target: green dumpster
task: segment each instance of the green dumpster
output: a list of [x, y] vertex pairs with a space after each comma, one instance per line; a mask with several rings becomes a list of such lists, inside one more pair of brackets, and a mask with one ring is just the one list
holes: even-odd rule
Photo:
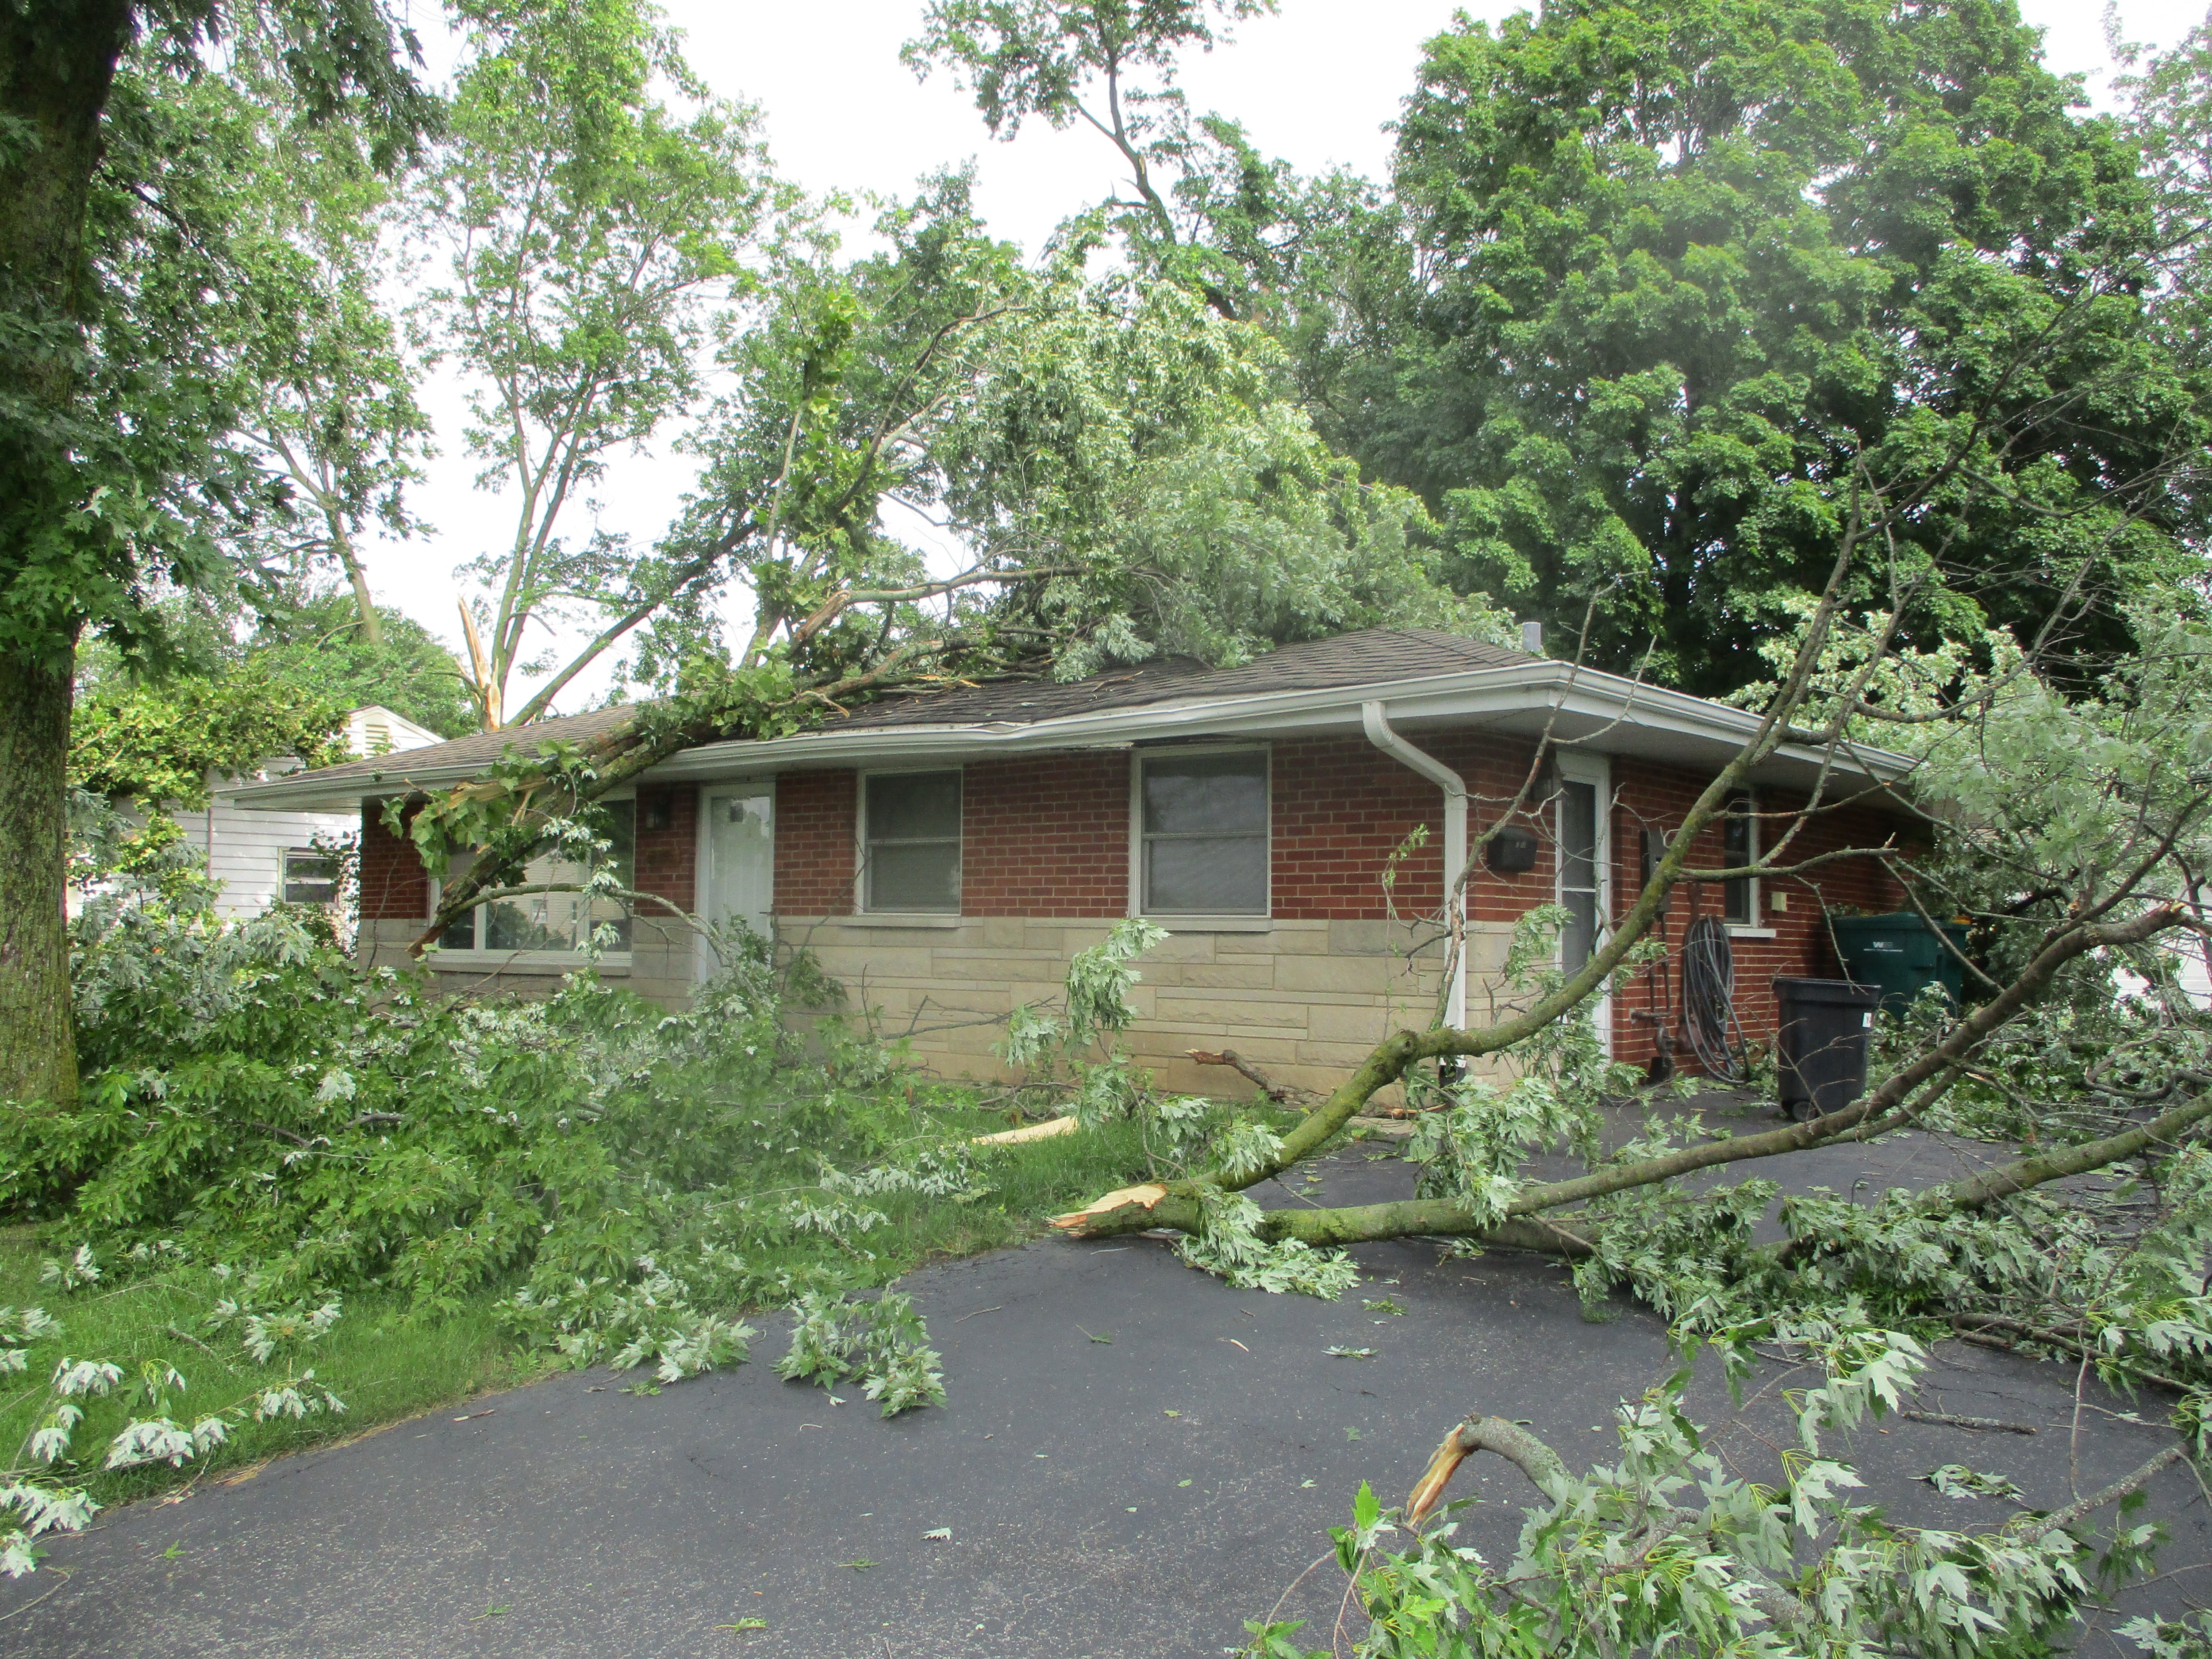
[[[1882, 993], [1881, 1011], [1899, 1015], [1930, 983], [1941, 983], [1955, 1006], [1962, 993], [1962, 969], [1959, 959], [1918, 915], [1908, 911], [1871, 916], [1832, 915], [1827, 919], [1844, 969], [1853, 981], [1877, 986]], [[1963, 949], [1967, 931], [1964, 926], [1945, 923], [1943, 929], [1953, 945]]]

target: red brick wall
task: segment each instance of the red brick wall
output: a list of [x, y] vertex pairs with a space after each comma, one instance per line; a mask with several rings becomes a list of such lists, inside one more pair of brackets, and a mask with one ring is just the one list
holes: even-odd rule
[[1437, 908], [1442, 881], [1442, 790], [1358, 738], [1278, 742], [1273, 753], [1271, 906], [1273, 915], [1285, 919], [1382, 919], [1391, 908], [1382, 882], [1390, 855], [1418, 823], [1429, 825], [1429, 838], [1399, 863], [1394, 891], [1400, 915]]
[[386, 828], [383, 819], [384, 802], [367, 799], [363, 802], [361, 856], [361, 915], [364, 921], [390, 919], [425, 921], [430, 915], [428, 878], [411, 842]]
[[[1443, 790], [1359, 738], [1278, 742], [1273, 765], [1273, 913], [1285, 919], [1381, 920], [1394, 908], [1401, 918], [1438, 911], [1443, 902]], [[1470, 789], [1470, 838], [1480, 833], [1520, 788], [1530, 756], [1527, 744], [1476, 733], [1421, 734], [1416, 744], [1460, 773]], [[1553, 894], [1547, 836], [1540, 836], [1538, 866], [1516, 878], [1480, 871], [1473, 884], [1473, 915], [1479, 920], [1509, 921]], [[1391, 896], [1387, 896], [1382, 882], [1390, 854], [1417, 825], [1429, 830], [1425, 844], [1400, 861]]]
[[[1905, 908], [1902, 889], [1884, 866], [1872, 859], [1850, 859], [1792, 876], [1764, 878], [1758, 884], [1756, 927], [1773, 930], [1773, 939], [1732, 938], [1736, 1015], [1751, 1041], [1768, 1042], [1776, 1028], [1771, 980], [1778, 975], [1832, 977], [1841, 974], [1824, 923], [1824, 908], [1880, 911]], [[1613, 762], [1613, 913], [1625, 912], [1640, 885], [1640, 835], [1645, 827], [1672, 832], [1703, 788], [1703, 776], [1617, 757]], [[1842, 805], [1819, 811], [1789, 842], [1779, 856], [1790, 863], [1850, 846], [1879, 846], [1895, 832], [1895, 822], [1864, 805]], [[1665, 1008], [1664, 987], [1654, 987], [1649, 969], [1639, 973], [1613, 1008], [1615, 1054], [1641, 1065], [1655, 1052], [1652, 1024], [1631, 1015], [1650, 1006], [1650, 993], [1659, 989], [1658, 1006]], [[1721, 915], [1724, 899], [1718, 884], [1678, 887], [1666, 921], [1665, 940], [1676, 957], [1692, 918]], [[1759, 848], [1771, 854], [1788, 825], [1767, 815], [1802, 808], [1804, 796], [1762, 788], [1754, 792]], [[1723, 827], [1711, 826], [1692, 848], [1692, 864], [1708, 868], [1723, 866]], [[1676, 959], [1668, 963], [1679, 1006], [1679, 966]], [[1772, 909], [1776, 894], [1787, 896], [1787, 911]]]
[[[684, 785], [658, 788], [640, 788], [636, 797], [635, 882], [637, 890], [665, 898], [689, 912], [696, 908], [699, 791], [696, 786]], [[664, 809], [668, 821], [664, 829], [647, 829], [647, 819]]]
[[1126, 915], [1129, 878], [1129, 758], [1126, 752], [1061, 755], [974, 763], [964, 768], [963, 795], [963, 913], [969, 915], [1115, 918]]
[[850, 914], [854, 908], [856, 772], [846, 769], [784, 773], [776, 779], [775, 894], [778, 915], [813, 916]]

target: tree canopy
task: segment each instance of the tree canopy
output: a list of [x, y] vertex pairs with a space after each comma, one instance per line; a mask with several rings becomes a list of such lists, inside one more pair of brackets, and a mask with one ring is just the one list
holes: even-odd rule
[[[1231, 119], [1178, 120], [1176, 143], [1155, 149], [1157, 224], [1122, 219], [1131, 257], [1269, 326], [1322, 439], [1374, 478], [1414, 490], [1437, 520], [1449, 583], [1548, 623], [1598, 664], [1715, 695], [1755, 676], [1755, 647], [1817, 592], [1861, 457], [1893, 480], [1929, 474], [1977, 419], [1996, 428], [2063, 404], [2069, 419], [2033, 446], [1992, 442], [1974, 465], [2004, 486], [1939, 552], [1953, 580], [1909, 625], [1923, 642], [2030, 624], [2055, 593], [2077, 593], [2068, 637], [2093, 662], [2123, 645], [2128, 599], [2191, 571], [2206, 529], [2202, 487], [2171, 462], [2203, 442], [2197, 365], [2154, 304], [2191, 237], [2181, 217], [2196, 155], [2185, 122], [2185, 53], [2162, 61], [2146, 84], [2173, 107], [2130, 131], [2082, 110], [2080, 84], [2051, 72], [2009, 0], [1956, 0], [1901, 9], [1874, 0], [1700, 0], [1653, 9], [1607, 0], [1565, 0], [1492, 27], [1463, 19], [1431, 40], [1401, 120], [1388, 188], [1345, 176], [1304, 181], [1261, 155]], [[994, 131], [1028, 109], [1065, 119], [1085, 74], [1103, 79], [1116, 58], [1075, 53], [1054, 76], [1000, 74], [1014, 44], [1088, 38], [1090, 9], [937, 9], [912, 53], [960, 68]], [[1203, 36], [1132, 15], [1150, 62]], [[2137, 142], [2166, 158], [2147, 179]]]

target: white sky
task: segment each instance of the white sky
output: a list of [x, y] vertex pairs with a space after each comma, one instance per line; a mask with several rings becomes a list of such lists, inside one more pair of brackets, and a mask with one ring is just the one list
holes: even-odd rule
[[[979, 163], [977, 204], [993, 230], [1034, 252], [1060, 221], [1115, 190], [1116, 157], [1094, 132], [1030, 125], [1012, 144], [992, 142], [972, 104], [940, 73], [921, 84], [897, 60], [901, 44], [918, 32], [921, 0], [811, 0], [802, 5], [738, 0], [663, 0], [694, 67], [718, 94], [759, 104], [777, 169], [810, 191], [906, 195], [920, 175], [975, 158]], [[1379, 179], [1388, 172], [1388, 124], [1413, 86], [1423, 41], [1448, 26], [1455, 7], [1445, 0], [1281, 0], [1281, 15], [1241, 25], [1233, 44], [1186, 63], [1182, 77], [1194, 112], [1219, 111], [1242, 121], [1261, 150], [1310, 174], [1339, 164]], [[473, 467], [459, 449], [461, 386], [443, 372], [421, 388], [444, 451], [412, 499], [434, 534], [363, 550], [380, 600], [411, 616], [459, 646], [453, 568], [510, 538], [513, 520], [500, 498], [472, 488]], [[599, 523], [647, 547], [665, 526], [693, 476], [685, 458], [662, 453], [622, 459], [599, 491]], [[2109, 74], [2100, 7], [2088, 0], [2021, 0], [2026, 20], [2046, 30], [2046, 58], [2057, 70], [2089, 74], [2093, 94]], [[2202, 18], [2203, 0], [2124, 0], [2121, 21], [2129, 38], [2169, 45]], [[611, 681], [605, 663], [568, 687], [558, 706], [569, 713], [599, 701]], [[1493, 19], [1523, 8], [1515, 0], [1483, 0], [1462, 9]], [[427, 41], [434, 64], [451, 57], [453, 46]], [[592, 521], [580, 512], [568, 532], [586, 534]], [[509, 708], [527, 695], [520, 680], [509, 687]]]

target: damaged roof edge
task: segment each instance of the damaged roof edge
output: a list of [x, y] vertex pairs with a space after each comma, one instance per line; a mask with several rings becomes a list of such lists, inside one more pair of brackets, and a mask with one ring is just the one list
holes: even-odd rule
[[[681, 751], [643, 774], [641, 781], [678, 781], [757, 775], [805, 767], [957, 759], [1109, 746], [1199, 736], [1276, 738], [1360, 732], [1362, 702], [1382, 700], [1392, 721], [1418, 732], [1425, 725], [1471, 723], [1533, 737], [1556, 716], [1563, 738], [1598, 752], [1636, 751], [1666, 760], [1649, 739], [1664, 739], [1680, 763], [1693, 763], [1738, 750], [1758, 729], [1759, 715], [1704, 699], [1554, 659], [1353, 685], [1176, 700], [1060, 716], [1031, 723], [918, 724], [820, 731], [778, 740], [720, 740]], [[364, 798], [412, 793], [465, 782], [486, 770], [484, 761], [409, 767], [402, 755], [392, 767], [365, 776], [351, 769], [343, 779], [307, 772], [219, 792], [245, 809], [264, 811], [350, 807]], [[1790, 742], [1778, 750], [1774, 761], [1792, 775], [1826, 769], [1875, 783], [1891, 784], [1907, 776], [1915, 764], [1908, 757], [1856, 745], [1839, 745], [1832, 759], [1814, 745]]]

